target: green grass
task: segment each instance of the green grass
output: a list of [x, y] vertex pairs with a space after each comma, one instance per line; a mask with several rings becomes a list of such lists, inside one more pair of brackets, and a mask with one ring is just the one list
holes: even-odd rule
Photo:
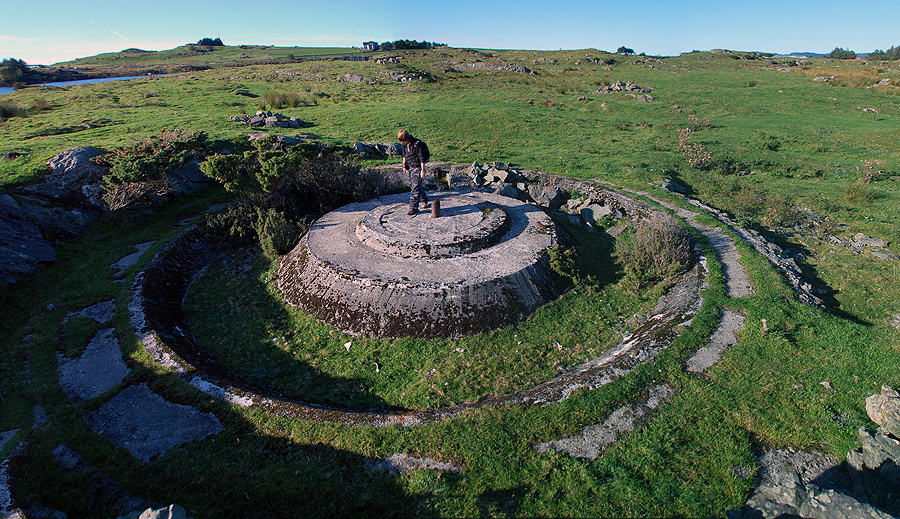
[[205, 271], [193, 287], [185, 303], [194, 334], [201, 346], [226, 367], [256, 384], [310, 400], [360, 408], [394, 406], [422, 409], [476, 401], [488, 395], [503, 395], [535, 385], [600, 354], [620, 341], [630, 316], [648, 311], [656, 301], [650, 288], [638, 296], [623, 287], [612, 252], [613, 240], [569, 227], [569, 233], [578, 238], [580, 255], [576, 260], [580, 282], [558, 300], [544, 306], [518, 326], [458, 339], [434, 340], [407, 338], [381, 340], [343, 335], [300, 310], [286, 305], [274, 282], [277, 263], [265, 260], [255, 249], [224, 256], [223, 261]]
[[[176, 199], [152, 213], [105, 217], [78, 242], [57, 246], [59, 260], [22, 285], [0, 287], [0, 430], [30, 429], [38, 402], [51, 423], [28, 434], [26, 451], [10, 467], [20, 505], [39, 502], [75, 517], [116, 515], [91, 489], [96, 475], [72, 475], [53, 461], [50, 452], [63, 442], [125, 488], [150, 500], [181, 503], [193, 517], [319, 516], [721, 516], [745, 502], [754, 480], [736, 478], [734, 467], [754, 467], [753, 454], [772, 446], [817, 449], [841, 458], [854, 446], [858, 426], [869, 426], [863, 400], [885, 384], [900, 387], [900, 333], [889, 325], [900, 294], [898, 262], [854, 254], [825, 240], [830, 233], [845, 239], [860, 231], [893, 242], [899, 239], [896, 176], [900, 176], [900, 107], [893, 87], [868, 87], [889, 74], [863, 62], [789, 62], [741, 53], [694, 53], [662, 59], [618, 56], [609, 70], [585, 57], [613, 57], [593, 49], [551, 52], [489, 50], [484, 58], [462, 49], [406, 53], [400, 65], [330, 61], [287, 63], [287, 55], [303, 56], [301, 49], [228, 47], [207, 53], [183, 48], [145, 55], [105, 55], [78, 61], [113, 68], [152, 66], [163, 59], [212, 69], [120, 82], [61, 88], [26, 88], [3, 97], [10, 106], [40, 108], [0, 123], [0, 156], [17, 151], [25, 156], [0, 162], [2, 190], [38, 180], [51, 156], [76, 145], [117, 148], [169, 129], [204, 130], [213, 139], [236, 139], [250, 129], [227, 118], [256, 110], [264, 96], [291, 92], [312, 102], [278, 110], [311, 123], [302, 130], [330, 143], [391, 141], [401, 126], [429, 143], [434, 160], [467, 163], [497, 160], [540, 171], [607, 180], [642, 191], [659, 178], [674, 178], [700, 199], [773, 236], [781, 247], [806, 252], [798, 262], [813, 285], [826, 291], [827, 312], [802, 305], [765, 259], [738, 243], [757, 293], [737, 301], [725, 299], [721, 267], [713, 260], [703, 308], [672, 346], [622, 379], [548, 407], [484, 407], [447, 421], [411, 428], [361, 428], [280, 418], [215, 401], [153, 362], [133, 336], [126, 307], [136, 266], [124, 284], [110, 283], [111, 265], [143, 241], [158, 240], [145, 259], [178, 231], [177, 222], [225, 196], [217, 191], [200, 200]], [[580, 286], [518, 327], [453, 341], [351, 339], [282, 304], [270, 281], [272, 265], [251, 255], [231, 263], [251, 266], [236, 273], [223, 263], [210, 269], [189, 297], [195, 333], [220, 359], [259, 383], [332, 402], [426, 408], [513, 391], [593, 355], [615, 337], [615, 324], [649, 305], [618, 289], [618, 273], [589, 254], [581, 260], [597, 264], [596, 286]], [[145, 382], [169, 400], [216, 413], [226, 430], [214, 438], [182, 445], [146, 466], [88, 429], [83, 419], [108, 397], [73, 405], [58, 386], [56, 351], [78, 354], [95, 326], [78, 320], [62, 325], [64, 314], [115, 298], [114, 326], [132, 372], [125, 384]], [[662, 381], [679, 391], [652, 419], [591, 463], [534, 451], [533, 444], [575, 434]], [[703, 378], [685, 373], [684, 361], [706, 341], [724, 305], [748, 315], [737, 345]], [[456, 463], [461, 475], [418, 472], [395, 476], [367, 471], [366, 462], [398, 451]], [[715, 160], [749, 176], [692, 169], [678, 150], [678, 131], [690, 127]], [[595, 90], [621, 79], [652, 89], [656, 100], [645, 104], [625, 95], [594, 95]], [[846, 197], [866, 160], [878, 160], [884, 179], [871, 183], [862, 197]], [[446, 68], [477, 59], [523, 65], [537, 75]], [[437, 81], [395, 83], [379, 70], [428, 71]], [[788, 221], [804, 207], [829, 219], [824, 224]], [[337, 81], [350, 71], [376, 81], [372, 84]], [[278, 64], [237, 67], [211, 65], [270, 59]], [[830, 83], [813, 82], [815, 76], [836, 76]]]

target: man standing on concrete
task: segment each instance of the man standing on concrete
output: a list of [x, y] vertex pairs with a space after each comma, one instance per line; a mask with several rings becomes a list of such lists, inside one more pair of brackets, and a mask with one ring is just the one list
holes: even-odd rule
[[403, 129], [398, 132], [398, 139], [403, 146], [403, 168], [407, 173], [411, 190], [409, 215], [415, 215], [418, 211], [418, 204], [420, 200], [423, 205], [423, 210], [427, 208], [428, 200], [422, 187], [422, 179], [424, 178], [426, 162], [428, 162], [430, 153], [426, 144], [413, 137], [407, 130]]

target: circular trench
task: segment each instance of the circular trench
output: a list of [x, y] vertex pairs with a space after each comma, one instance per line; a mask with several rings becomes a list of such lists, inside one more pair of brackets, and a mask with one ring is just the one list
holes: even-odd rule
[[[201, 348], [193, 338], [183, 305], [184, 298], [194, 279], [218, 254], [215, 245], [204, 240], [195, 224], [164, 245], [137, 276], [132, 287], [132, 299], [129, 304], [132, 325], [140, 342], [155, 361], [173, 370], [192, 386], [212, 396], [243, 407], [260, 409], [283, 417], [332, 422], [357, 426], [412, 426], [449, 418], [474, 408], [486, 405], [544, 405], [563, 401], [579, 390], [593, 390], [618, 379], [666, 348], [677, 335], [680, 326], [689, 322], [701, 306], [700, 291], [706, 288], [706, 273], [703, 260], [681, 278], [658, 302], [644, 323], [600, 356], [533, 387], [507, 395], [487, 396], [478, 401], [435, 409], [415, 410], [395, 407], [377, 410], [361, 410], [299, 400], [249, 383], [240, 376], [225, 369]], [[632, 215], [646, 216], [656, 210], [622, 193], [594, 183], [541, 174], [545, 183], [578, 190]], [[370, 223], [384, 221], [372, 212], [374, 206], [364, 212]], [[503, 228], [488, 222], [482, 222], [471, 227]], [[528, 213], [543, 214], [539, 208], [524, 208]], [[380, 232], [378, 225], [367, 224], [368, 231]], [[510, 229], [504, 232], [504, 238], [514, 229], [510, 223]], [[420, 259], [432, 259], [426, 252]], [[392, 224], [387, 221], [384, 226], [389, 230]], [[394, 203], [403, 203], [399, 197]]]

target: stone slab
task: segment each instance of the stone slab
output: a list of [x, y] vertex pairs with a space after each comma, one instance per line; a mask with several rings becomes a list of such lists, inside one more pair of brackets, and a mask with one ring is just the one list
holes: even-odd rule
[[66, 394], [74, 403], [99, 396], [122, 382], [130, 371], [123, 359], [118, 339], [114, 334], [114, 328], [107, 328], [98, 331], [90, 341], [82, 355], [76, 358], [66, 358], [61, 355], [58, 356], [60, 384]]
[[90, 428], [110, 441], [123, 447], [134, 456], [147, 463], [155, 456], [163, 454], [173, 447], [182, 443], [197, 440], [220, 433], [224, 428], [220, 421], [211, 413], [203, 413], [190, 406], [171, 403], [142, 383], [124, 389], [94, 412], [87, 417], [87, 423]]

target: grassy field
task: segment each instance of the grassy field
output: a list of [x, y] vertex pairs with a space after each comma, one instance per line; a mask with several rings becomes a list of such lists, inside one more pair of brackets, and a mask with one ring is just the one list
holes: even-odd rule
[[[329, 143], [392, 142], [401, 126], [429, 143], [433, 160], [461, 163], [492, 161], [646, 190], [649, 182], [672, 177], [693, 196], [764, 232], [783, 248], [802, 253], [797, 261], [826, 302], [827, 311], [805, 306], [765, 259], [738, 242], [756, 293], [739, 301], [725, 298], [721, 270], [714, 260], [702, 311], [669, 349], [618, 381], [547, 407], [484, 407], [447, 421], [411, 428], [357, 428], [280, 418], [223, 404], [196, 390], [153, 362], [133, 337], [126, 307], [136, 266], [123, 284], [109, 283], [111, 265], [142, 242], [155, 240], [151, 253], [179, 231], [180, 220], [230, 196], [216, 189], [198, 199], [176, 199], [148, 214], [110, 215], [92, 226], [81, 242], [58, 245], [59, 260], [23, 284], [0, 288], [0, 431], [18, 429], [28, 443], [11, 468], [16, 500], [64, 511], [71, 517], [116, 516], [96, 490], [99, 470], [142, 498], [184, 505], [193, 517], [338, 516], [508, 517], [719, 516], [744, 504], [754, 479], [737, 477], [762, 449], [787, 446], [818, 450], [841, 458], [854, 446], [858, 427], [868, 425], [863, 399], [885, 385], [900, 386], [900, 332], [889, 325], [900, 308], [900, 263], [832, 244], [860, 232], [886, 240], [897, 254], [900, 162], [900, 99], [895, 86], [875, 86], [884, 78], [900, 84], [897, 62], [800, 60], [721, 50], [665, 58], [615, 56], [592, 49], [552, 52], [445, 49], [399, 53], [400, 64], [298, 60], [326, 49], [227, 48], [208, 53], [184, 48], [158, 53], [129, 52], [77, 60], [81, 65], [146, 67], [169, 61], [210, 69], [126, 81], [63, 88], [31, 87], [0, 97], [0, 103], [28, 110], [0, 123], [0, 155], [24, 154], [0, 163], [0, 191], [38, 180], [51, 156], [74, 146], [121, 147], [168, 129], [203, 130], [213, 139], [238, 138], [250, 130], [228, 117], [267, 108], [309, 122], [302, 131]], [[352, 355], [335, 355], [349, 338], [284, 305], [268, 279], [272, 264], [247, 250], [211, 267], [187, 301], [198, 338], [213, 350], [223, 337], [247, 338], [241, 350], [219, 351], [224, 361], [253, 379], [324, 401], [364, 406], [395, 405], [426, 408], [517, 390], [603, 349], [632, 314], [646, 311], [653, 298], [630, 297], [612, 260], [593, 264], [604, 272], [540, 311], [522, 326], [455, 341], [353, 339]], [[108, 396], [72, 405], [58, 385], [56, 353], [77, 354], [92, 330], [84, 322], [62, 326], [65, 314], [108, 299], [116, 299], [115, 327], [131, 372], [125, 384], [144, 382], [170, 400], [214, 412], [226, 427], [219, 436], [177, 447], [147, 466], [86, 428], [84, 421]], [[679, 391], [649, 422], [614, 445], [595, 461], [576, 460], [557, 453], [538, 454], [531, 445], [575, 434], [662, 381]], [[685, 373], [684, 360], [705, 342], [725, 304], [748, 315], [738, 343], [704, 378]], [[401, 476], [368, 471], [367, 462], [397, 452], [427, 456], [459, 465], [460, 475], [419, 470]], [[61, 442], [74, 449], [96, 469], [82, 474], [65, 471], [50, 455]], [[705, 167], [692, 167], [679, 142], [685, 128], [710, 157]], [[595, 94], [617, 80], [652, 89], [650, 103], [628, 94]], [[368, 365], [381, 357], [397, 358], [402, 370], [377, 378]], [[242, 54], [269, 53], [277, 63], [239, 66]], [[395, 83], [384, 72], [423, 73], [434, 79]], [[296, 106], [264, 106], [273, 93], [291, 94]], [[29, 433], [38, 403], [50, 422]], [[372, 80], [357, 84], [339, 80], [351, 72]], [[342, 387], [317, 383], [329, 377], [347, 379]], [[599, 255], [609, 254], [610, 244], [591, 242]], [[557, 340], [566, 349], [546, 351]], [[252, 311], [253, 320], [233, 318]]]

